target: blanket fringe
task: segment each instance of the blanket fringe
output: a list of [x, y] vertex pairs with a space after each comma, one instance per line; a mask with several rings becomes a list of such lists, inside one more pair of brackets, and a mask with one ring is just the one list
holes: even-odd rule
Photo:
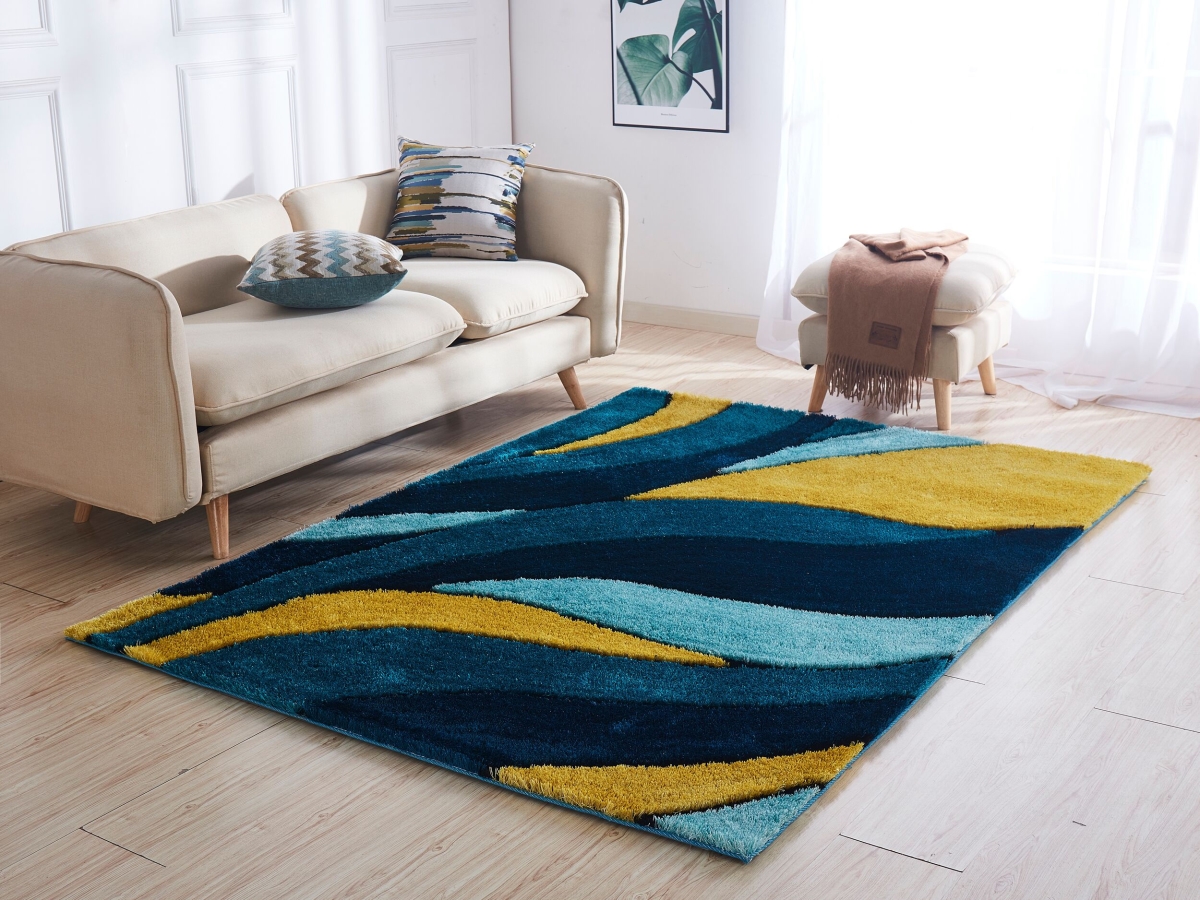
[[925, 376], [887, 365], [868, 362], [838, 354], [827, 355], [825, 370], [828, 388], [830, 392], [858, 402], [897, 413], [905, 413], [912, 407], [919, 409], [921, 392]]

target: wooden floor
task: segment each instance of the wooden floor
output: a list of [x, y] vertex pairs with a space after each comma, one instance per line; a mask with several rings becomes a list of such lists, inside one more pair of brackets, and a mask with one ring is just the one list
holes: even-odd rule
[[[1069, 412], [1008, 383], [991, 399], [974, 382], [954, 388], [954, 431], [971, 436], [1145, 461], [1156, 468], [1147, 486], [1057, 563], [819, 803], [749, 866], [533, 800], [312, 727], [62, 640], [64, 627], [210, 566], [205, 517], [200, 508], [158, 526], [97, 509], [87, 524], [73, 525], [70, 500], [0, 483], [0, 898], [291, 898], [362, 897], [579, 898], [1197, 898], [1200, 888], [1200, 422], [1085, 406]], [[232, 497], [232, 551], [235, 555], [573, 412], [560, 382], [554, 377]], [[591, 403], [639, 384], [804, 409], [812, 375], [757, 351], [749, 339], [632, 324], [619, 355], [578, 369]], [[933, 428], [932, 394], [918, 414], [896, 423]], [[833, 398], [826, 412], [878, 417]]]

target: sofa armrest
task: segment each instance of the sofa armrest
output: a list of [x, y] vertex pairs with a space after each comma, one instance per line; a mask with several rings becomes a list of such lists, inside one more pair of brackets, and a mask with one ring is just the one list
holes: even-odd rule
[[125, 270], [80, 262], [51, 260], [13, 252], [0, 252], [0, 480], [33, 486], [96, 506], [155, 521], [174, 516], [199, 502], [201, 494], [201, 472], [191, 379], [180, 310], [171, 292], [158, 282]]
[[525, 172], [518, 207], [517, 250], [520, 257], [550, 261], [570, 268], [582, 278], [589, 295], [569, 313], [590, 318], [592, 331], [591, 352], [594, 357], [615, 353], [620, 340], [628, 221], [626, 196], [619, 184], [608, 178], [530, 165]]

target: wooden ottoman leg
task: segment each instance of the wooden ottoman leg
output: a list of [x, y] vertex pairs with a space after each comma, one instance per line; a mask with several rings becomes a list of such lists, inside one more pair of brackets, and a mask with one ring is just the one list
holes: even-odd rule
[[73, 521], [76, 525], [88, 522], [92, 511], [92, 505], [77, 500], [75, 507]]
[[814, 372], [814, 379], [808, 407], [808, 413], [819, 413], [822, 409], [824, 400], [827, 393], [827, 383], [824, 365], [816, 365]]
[[994, 369], [994, 365], [992, 357], [988, 357], [979, 364], [978, 369], [984, 392], [988, 395], [996, 395], [997, 391]]
[[948, 431], [951, 427], [951, 382], [945, 380], [933, 379], [935, 406], [938, 431]]
[[214, 559], [226, 559], [229, 555], [229, 499], [228, 494], [211, 499], [206, 505], [206, 510]]
[[576, 373], [573, 366], [559, 372], [558, 375], [563, 386], [572, 402], [575, 409], [580, 410], [586, 409], [587, 405]]

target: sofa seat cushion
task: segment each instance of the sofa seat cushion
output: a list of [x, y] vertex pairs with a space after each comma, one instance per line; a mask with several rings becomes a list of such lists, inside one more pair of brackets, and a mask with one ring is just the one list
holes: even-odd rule
[[405, 289], [433, 295], [442, 299], [455, 308], [466, 323], [463, 338], [476, 339], [502, 333], [565, 313], [588, 295], [583, 282], [571, 269], [550, 262], [526, 259], [514, 261], [462, 259], [404, 259], [408, 271], [404, 285]]
[[[935, 326], [949, 327], [964, 323], [988, 307], [1009, 287], [1016, 275], [1016, 269], [1005, 256], [993, 248], [968, 241], [966, 252], [957, 258], [947, 267], [935, 301], [932, 322]], [[828, 274], [835, 253], [831, 253], [808, 266], [798, 277], [791, 294], [807, 308], [821, 315], [828, 315]]]
[[462, 332], [466, 324], [453, 307], [435, 297], [398, 289], [372, 303], [348, 309], [330, 310], [287, 309], [255, 298], [183, 318], [198, 424], [222, 425], [438, 352], [454, 341]]

